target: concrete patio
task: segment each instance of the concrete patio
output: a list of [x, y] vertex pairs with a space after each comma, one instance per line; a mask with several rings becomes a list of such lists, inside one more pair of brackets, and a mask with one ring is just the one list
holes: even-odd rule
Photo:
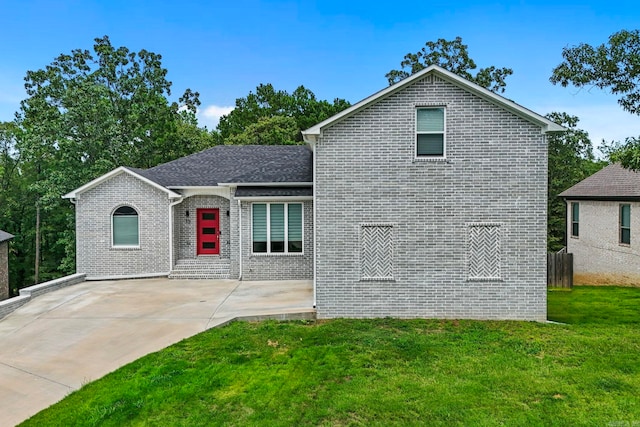
[[236, 318], [247, 320], [309, 318], [314, 317], [312, 281], [296, 281], [241, 282], [236, 280], [171, 280], [160, 278], [116, 281], [84, 282], [37, 297], [0, 321], [0, 411], [1, 425], [14, 425], [56, 402], [85, 383], [95, 380], [125, 364], [210, 328], [222, 325]]

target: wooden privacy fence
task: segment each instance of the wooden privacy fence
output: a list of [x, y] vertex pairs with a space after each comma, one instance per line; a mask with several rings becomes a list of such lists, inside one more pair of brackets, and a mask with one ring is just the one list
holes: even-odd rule
[[548, 287], [572, 288], [573, 284], [573, 253], [558, 252], [560, 253], [548, 253], [547, 260], [547, 283]]

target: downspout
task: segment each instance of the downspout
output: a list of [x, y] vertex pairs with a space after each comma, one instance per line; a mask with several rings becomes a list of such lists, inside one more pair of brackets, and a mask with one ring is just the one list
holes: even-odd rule
[[239, 260], [239, 275], [238, 280], [241, 281], [243, 273], [243, 265], [242, 261], [243, 257], [242, 236], [242, 217], [241, 206], [241, 202], [238, 198], [238, 218], [239, 232], [239, 236], [238, 240], [239, 242], [239, 254], [238, 252]]
[[316, 143], [314, 142], [312, 146], [313, 162], [313, 244], [314, 248], [313, 261], [313, 309], [317, 308], [317, 292], [316, 290], [317, 286], [316, 282], [317, 270], [317, 232], [316, 234], [317, 226], [316, 193]]
[[181, 197], [174, 202], [170, 203], [169, 208], [169, 267], [168, 274], [170, 274], [172, 270], [173, 266], [173, 250], [174, 234], [173, 211], [173, 207], [181, 203], [185, 198]]

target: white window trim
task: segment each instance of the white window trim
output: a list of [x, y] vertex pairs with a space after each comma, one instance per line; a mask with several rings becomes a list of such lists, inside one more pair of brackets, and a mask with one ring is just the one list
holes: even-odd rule
[[[618, 236], [619, 234], [618, 242], [620, 246], [627, 247], [631, 247], [631, 203], [620, 203], [618, 209], [618, 214], [619, 218], [618, 223]], [[622, 223], [623, 217], [622, 212], [623, 206], [629, 206], [629, 227], [623, 227]], [[622, 239], [622, 229], [629, 229], [629, 243], [623, 242]]]
[[[141, 229], [140, 210], [134, 205], [125, 203], [117, 206], [112, 210], [110, 217], [110, 221], [111, 235], [110, 237], [111, 249], [121, 250], [134, 249], [140, 249], [141, 233]], [[114, 231], [113, 227], [114, 221], [113, 222], [115, 212], [120, 208], [125, 206], [130, 207], [135, 210], [137, 214], [138, 228], [138, 245], [114, 245]]]
[[[575, 239], [579, 239], [580, 231], [580, 203], [578, 202], [571, 202], [570, 205], [570, 213], [569, 215], [570, 217], [569, 221], [570, 225], [570, 229], [569, 233], [570, 237]], [[574, 209], [574, 205], [578, 205], [578, 220], [574, 222], [574, 217], [573, 215]], [[578, 234], [574, 234], [574, 223], [578, 223]]]
[[[302, 202], [256, 202], [251, 204], [251, 213], [250, 220], [251, 224], [250, 231], [250, 239], [251, 255], [258, 256], [300, 256], [304, 255], [305, 238], [304, 223], [305, 212], [304, 214], [305, 204]], [[285, 252], [271, 252], [271, 232], [270, 215], [271, 211], [270, 206], [272, 204], [284, 204], [284, 220], [285, 224], [284, 228], [285, 234], [284, 246]], [[267, 252], [254, 252], [253, 247], [253, 208], [255, 204], [264, 204], [267, 206], [266, 211], [267, 216], [266, 220], [267, 230]], [[288, 236], [288, 204], [296, 204], [301, 205], [301, 220], [302, 242], [302, 252], [288, 252], [288, 245], [289, 241]]]
[[[414, 113], [414, 140], [413, 145], [414, 161], [443, 161], [447, 159], [447, 108], [443, 105], [416, 105]], [[422, 109], [443, 109], [443, 131], [441, 132], [418, 132], [417, 126], [418, 120], [418, 110]], [[441, 156], [435, 155], [426, 156], [426, 155], [419, 156], [417, 152], [418, 148], [418, 134], [439, 134], [443, 134], [443, 153]]]

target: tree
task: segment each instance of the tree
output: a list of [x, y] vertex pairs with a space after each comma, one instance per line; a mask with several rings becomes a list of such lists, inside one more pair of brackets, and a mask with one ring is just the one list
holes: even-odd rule
[[296, 140], [300, 131], [294, 118], [287, 116], [274, 116], [272, 117], [260, 117], [256, 123], [249, 124], [243, 132], [231, 136], [225, 140], [225, 144], [230, 145], [285, 145], [298, 143]]
[[592, 145], [587, 132], [577, 127], [579, 119], [566, 113], [552, 112], [545, 117], [567, 128], [565, 132], [548, 134], [548, 209], [548, 250], [557, 251], [565, 245], [566, 233], [566, 209], [564, 201], [558, 197], [560, 193], [603, 167], [604, 163], [595, 161]]
[[[113, 47], [108, 37], [95, 38], [93, 52], [77, 48], [69, 54], [62, 54], [43, 69], [26, 72], [25, 87], [28, 95], [16, 116], [15, 126], [20, 129], [21, 137], [16, 140], [15, 148], [19, 154], [25, 197], [22, 208], [29, 212], [22, 212], [32, 223], [22, 231], [24, 238], [34, 243], [34, 247], [23, 247], [34, 258], [34, 268], [44, 280], [55, 274], [73, 272], [75, 249], [72, 205], [61, 199], [61, 195], [118, 166], [149, 167], [186, 155], [216, 142], [212, 134], [196, 127], [195, 110], [200, 103], [199, 94], [188, 89], [177, 103], [168, 101], [172, 83], [166, 79], [167, 71], [161, 64], [161, 56], [143, 49], [136, 53], [125, 47]], [[36, 283], [41, 277], [36, 273], [33, 278]], [[29, 274], [25, 273], [23, 279], [28, 280]]]
[[[601, 89], [608, 89], [613, 94], [619, 96], [618, 101], [622, 108], [630, 113], [640, 115], [640, 30], [627, 31], [623, 30], [610, 36], [608, 42], [595, 47], [584, 43], [574, 47], [564, 48], [562, 54], [564, 61], [554, 69], [550, 81], [554, 84], [560, 84], [565, 87], [571, 84], [577, 87], [595, 86]], [[634, 170], [640, 170], [640, 138], [629, 137], [622, 143], [614, 143], [607, 148], [609, 157], [612, 161], [619, 162], [625, 167]]]
[[385, 76], [391, 85], [431, 65], [437, 65], [466, 79], [488, 89], [493, 92], [498, 93], [504, 92], [506, 85], [505, 78], [514, 73], [511, 68], [498, 68], [494, 66], [479, 69], [475, 76], [470, 72], [477, 68], [475, 61], [469, 57], [467, 47], [459, 36], [452, 40], [439, 39], [435, 42], [429, 40], [419, 52], [406, 54], [400, 64], [400, 70], [392, 70]]
[[[294, 141], [302, 141], [301, 131], [306, 129], [328, 118], [350, 106], [349, 102], [337, 98], [331, 103], [324, 100], [317, 100], [313, 92], [303, 86], [299, 86], [290, 94], [283, 90], [277, 90], [270, 84], [260, 84], [256, 89], [255, 93], [251, 92], [246, 97], [236, 99], [235, 109], [221, 118], [217, 128], [222, 139], [227, 143], [229, 138], [235, 135], [246, 135], [240, 139], [246, 142], [247, 133], [255, 133], [257, 126], [263, 132], [267, 131], [268, 125], [275, 125], [281, 128], [280, 131], [273, 130], [272, 134], [278, 133], [288, 126], [282, 120], [265, 120], [277, 117], [289, 117], [295, 121], [297, 129]], [[288, 140], [281, 143], [289, 143]]]

